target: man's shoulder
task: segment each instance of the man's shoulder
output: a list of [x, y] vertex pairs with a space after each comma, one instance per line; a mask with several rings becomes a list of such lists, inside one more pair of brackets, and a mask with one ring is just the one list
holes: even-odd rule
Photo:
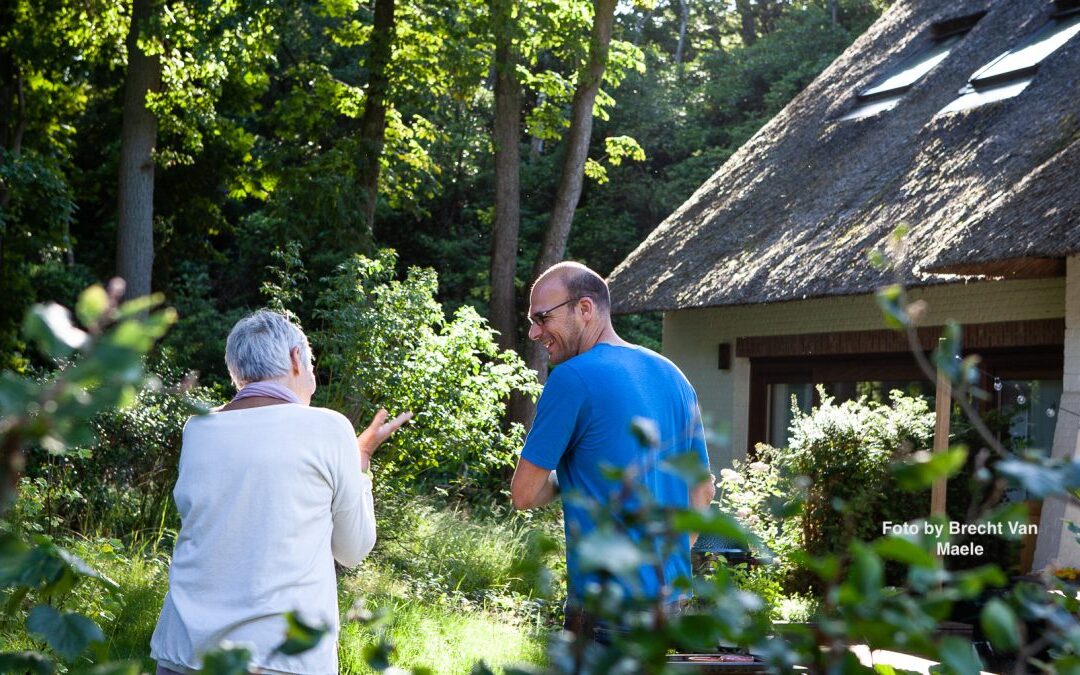
[[669, 359], [661, 354], [647, 347], [635, 344], [617, 345], [600, 345], [580, 356], [567, 362], [581, 368], [595, 368], [621, 370], [634, 367], [646, 367], [653, 369], [676, 374], [681, 378], [682, 374], [678, 367]]

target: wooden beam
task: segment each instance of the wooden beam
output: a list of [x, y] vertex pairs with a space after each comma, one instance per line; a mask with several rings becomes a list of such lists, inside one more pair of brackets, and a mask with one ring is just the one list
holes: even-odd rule
[[[746, 358], [782, 357], [906, 352], [910, 348], [904, 334], [891, 330], [872, 330], [742, 337], [736, 339], [736, 357]], [[1017, 347], [1062, 345], [1064, 341], [1064, 319], [1037, 320], [968, 324], [963, 326], [963, 344], [965, 351]], [[934, 349], [943, 330], [942, 326], [920, 327], [917, 332], [920, 344], [926, 352]]]

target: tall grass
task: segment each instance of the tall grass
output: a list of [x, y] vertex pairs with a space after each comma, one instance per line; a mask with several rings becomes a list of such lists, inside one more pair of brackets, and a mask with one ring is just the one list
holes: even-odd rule
[[[487, 610], [463, 612], [452, 606], [428, 604], [417, 600], [398, 602], [385, 598], [378, 598], [371, 604], [392, 609], [392, 618], [378, 631], [394, 645], [393, 664], [403, 668], [425, 667], [434, 672], [452, 675], [469, 673], [475, 663], [482, 661], [497, 672], [504, 666], [524, 663], [543, 664], [545, 632], [534, 626], [524, 626], [510, 613]], [[362, 660], [363, 648], [377, 640], [376, 632], [354, 623], [343, 627], [339, 647], [340, 672], [350, 674], [375, 672]]]
[[[376, 628], [345, 622], [339, 640], [339, 657], [343, 673], [368, 673], [363, 656], [364, 647], [385, 636], [395, 645], [394, 664], [404, 667], [424, 666], [436, 673], [468, 673], [474, 663], [482, 660], [492, 669], [515, 663], [544, 663], [544, 645], [551, 624], [552, 604], [534, 596], [535, 579], [523, 561], [534, 561], [537, 527], [515, 518], [478, 518], [458, 509], [440, 510], [422, 500], [384, 498], [379, 500], [380, 539], [373, 554], [357, 569], [339, 576], [340, 602], [343, 611], [362, 598], [369, 607], [390, 610], [390, 619]], [[84, 580], [61, 603], [68, 609], [88, 615], [105, 630], [109, 658], [140, 660], [144, 672], [153, 672], [155, 665], [149, 658], [149, 643], [168, 584], [168, 551], [149, 543], [129, 550], [118, 539], [70, 537], [59, 542], [119, 585], [114, 592], [94, 580]], [[43, 648], [25, 633], [24, 618], [32, 600], [6, 620], [0, 617], [0, 641], [6, 651]]]

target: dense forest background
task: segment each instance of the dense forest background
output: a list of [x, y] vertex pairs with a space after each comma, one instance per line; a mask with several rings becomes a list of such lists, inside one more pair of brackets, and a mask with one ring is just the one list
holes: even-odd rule
[[[0, 351], [7, 367], [23, 370], [33, 365], [17, 329], [26, 307], [45, 298], [71, 304], [81, 288], [120, 273], [135, 291], [158, 290], [179, 310], [180, 322], [164, 341], [163, 358], [213, 384], [227, 381], [222, 358], [226, 329], [242, 313], [267, 303], [264, 282], [283, 284], [301, 321], [308, 322], [333, 270], [354, 255], [395, 248], [400, 272], [412, 265], [436, 270], [439, 299], [448, 312], [469, 304], [485, 317], [494, 315], [493, 295], [516, 317], [523, 316], [537, 258], [560, 247], [549, 242], [568, 176], [585, 174], [563, 254], [607, 273], [876, 18], [888, 0], [742, 0], [698, 3], [682, 0], [641, 3], [571, 0], [376, 0], [371, 4], [357, 0], [7, 0], [0, 5]], [[655, 346], [660, 338], [658, 316], [620, 317], [619, 329], [631, 339]], [[504, 346], [523, 348], [522, 319], [492, 319]], [[496, 150], [509, 145], [516, 164], [496, 166]], [[568, 160], [584, 133], [585, 164]], [[593, 128], [582, 130], [582, 100]], [[610, 44], [600, 24], [609, 15]]]

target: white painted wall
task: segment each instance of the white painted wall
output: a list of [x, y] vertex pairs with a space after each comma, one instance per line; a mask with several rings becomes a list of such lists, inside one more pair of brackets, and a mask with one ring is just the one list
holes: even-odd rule
[[[731, 307], [682, 310], [665, 313], [663, 323], [663, 353], [680, 367], [697, 390], [707, 425], [719, 433], [710, 443], [710, 454], [714, 471], [730, 465], [732, 459], [742, 457], [748, 436], [747, 425], [749, 402], [749, 360], [734, 358], [734, 344], [737, 337], [882, 329], [885, 325], [873, 295], [862, 295]], [[939, 325], [951, 318], [963, 323], [972, 323], [1059, 318], [1065, 316], [1065, 278], [1051, 279], [959, 283], [914, 290], [910, 294], [912, 300], [924, 299], [929, 307], [923, 325]], [[1080, 278], [1071, 282], [1070, 308], [1074, 312], [1072, 340], [1080, 339], [1080, 287]], [[718, 343], [732, 343], [733, 367], [729, 372], [718, 370]], [[1071, 391], [1080, 392], [1080, 346], [1076, 346], [1071, 373], [1078, 383]], [[1071, 280], [1079, 273], [1075, 260], [1069, 260]], [[1080, 403], [1075, 403], [1073, 409], [1080, 410]], [[1070, 366], [1066, 361], [1067, 378]]]
[[[1051, 456], [1056, 458], [1071, 459], [1080, 458], [1078, 431], [1080, 427], [1080, 418], [1065, 411], [1080, 412], [1080, 256], [1074, 256], [1067, 259], [1065, 322], [1066, 322], [1063, 379], [1063, 391], [1059, 407]], [[1067, 528], [1068, 521], [1080, 525], [1080, 507], [1060, 499], [1047, 499], [1043, 505], [1033, 568], [1037, 571], [1048, 566], [1061, 567], [1080, 567], [1080, 548], [1075, 537]]]

